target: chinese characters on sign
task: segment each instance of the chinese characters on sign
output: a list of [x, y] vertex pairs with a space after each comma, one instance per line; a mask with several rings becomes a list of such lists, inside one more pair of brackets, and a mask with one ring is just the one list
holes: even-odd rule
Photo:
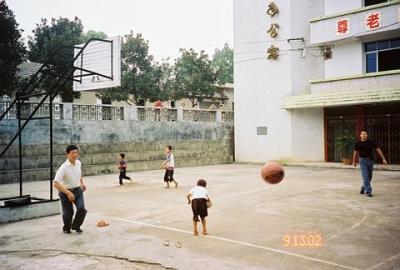
[[[278, 59], [279, 55], [279, 48], [272, 45], [267, 49], [267, 59], [276, 60]], [[266, 14], [270, 16], [272, 18], [277, 14], [279, 14], [279, 10], [277, 6], [274, 2], [270, 2], [267, 9]], [[271, 38], [275, 38], [278, 36], [279, 24], [277, 23], [272, 22], [269, 29], [267, 30], [267, 34], [269, 34]]]
[[266, 32], [269, 33], [272, 38], [276, 38], [278, 36], [278, 32], [277, 31], [279, 28], [279, 24], [275, 23], [272, 23], [268, 31]]
[[349, 33], [350, 29], [350, 23], [349, 19], [341, 19], [336, 22], [336, 35], [344, 35]]
[[272, 45], [267, 49], [267, 55], [268, 53], [267, 59], [276, 60], [278, 59], [279, 55], [279, 48]]
[[272, 2], [268, 4], [268, 8], [266, 12], [266, 13], [272, 17], [273, 17], [277, 14], [279, 13], [279, 9], [278, 8], [274, 2]]
[[[364, 22], [363, 21], [366, 30], [369, 31], [378, 29], [382, 27], [381, 20], [381, 13], [377, 11], [375, 11], [367, 14], [366, 14]], [[336, 35], [338, 36], [345, 35], [350, 33], [350, 19], [348, 18], [342, 18], [338, 20], [337, 19], [335, 27]]]
[[366, 15], [365, 24], [366, 30], [372, 30], [377, 29], [381, 27], [381, 19], [380, 12], [373, 12]]

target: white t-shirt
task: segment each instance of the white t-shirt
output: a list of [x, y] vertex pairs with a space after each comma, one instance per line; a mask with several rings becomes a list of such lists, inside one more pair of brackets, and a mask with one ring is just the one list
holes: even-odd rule
[[172, 153], [168, 153], [170, 154], [167, 154], [166, 158], [167, 164], [166, 162], [166, 167], [170, 169], [174, 169], [175, 165], [174, 164], [174, 157]]
[[201, 186], [194, 186], [190, 191], [191, 196], [192, 194], [192, 199], [196, 199], [203, 198], [208, 199], [208, 194], [207, 189]]
[[75, 188], [80, 186], [81, 172], [81, 162], [78, 160], [75, 161], [75, 165], [74, 165], [67, 159], [59, 168], [56, 173], [54, 181], [60, 183], [68, 189], [70, 189]]

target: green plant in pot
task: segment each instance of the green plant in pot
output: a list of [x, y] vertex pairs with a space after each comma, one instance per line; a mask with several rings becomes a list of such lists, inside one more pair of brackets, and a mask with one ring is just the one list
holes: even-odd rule
[[344, 135], [342, 136], [340, 136], [335, 139], [335, 144], [340, 150], [343, 164], [347, 165], [351, 165], [352, 163], [352, 151], [354, 146], [355, 140], [354, 136]]

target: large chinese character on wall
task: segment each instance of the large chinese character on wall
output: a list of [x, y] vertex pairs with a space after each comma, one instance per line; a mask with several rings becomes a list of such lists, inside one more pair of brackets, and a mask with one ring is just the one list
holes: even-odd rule
[[268, 31], [267, 29], [267, 33], [271, 35], [270, 36], [273, 38], [276, 38], [278, 35], [279, 24], [275, 23], [272, 23], [269, 29]]
[[381, 27], [381, 16], [380, 12], [373, 12], [366, 15], [365, 23], [365, 26], [366, 30], [373, 30], [377, 29]]
[[272, 45], [267, 49], [267, 59], [276, 60], [279, 58], [279, 48]]
[[[267, 49], [267, 59], [276, 60], [278, 59], [279, 55], [279, 48], [272, 45]], [[280, 27], [278, 23], [272, 22], [271, 23], [270, 28], [267, 30], [267, 34], [269, 34], [271, 38], [275, 39], [278, 35], [278, 32]], [[279, 14], [279, 10], [277, 6], [274, 2], [270, 2], [267, 7], [267, 9], [266, 14], [270, 16], [272, 18], [278, 14]]]
[[336, 23], [336, 35], [344, 35], [349, 33], [350, 31], [350, 20], [346, 18], [345, 18], [338, 20]]
[[273, 17], [277, 14], [279, 13], [279, 9], [278, 8], [274, 2], [272, 2], [268, 4], [268, 8], [266, 12], [266, 13], [272, 17]]

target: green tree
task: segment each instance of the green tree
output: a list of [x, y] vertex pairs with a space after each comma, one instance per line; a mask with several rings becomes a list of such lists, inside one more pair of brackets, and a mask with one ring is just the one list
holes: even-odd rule
[[22, 30], [18, 29], [18, 25], [15, 19], [13, 12], [8, 7], [4, 0], [0, 0], [0, 71], [0, 95], [12, 95], [17, 86], [18, 82], [16, 74], [18, 65], [24, 61], [26, 52], [25, 46], [21, 40], [21, 34]]
[[[67, 64], [71, 64], [74, 57], [74, 53], [73, 46], [83, 42], [83, 26], [81, 20], [76, 17], [72, 20], [60, 17], [59, 19], [52, 18], [49, 23], [46, 19], [42, 19], [33, 31], [33, 36], [30, 36], [28, 41], [29, 51], [29, 60], [35, 62], [44, 63], [56, 50], [57, 52], [51, 64], [56, 67], [66, 66]], [[72, 87], [72, 81], [68, 81], [64, 86], [61, 93], [62, 100], [65, 102], [73, 102], [73, 96], [77, 97], [78, 93], [73, 94]], [[43, 87], [47, 89], [50, 88], [54, 79], [51, 79], [46, 81]], [[55, 72], [60, 75], [66, 70], [59, 69]]]
[[92, 30], [88, 30], [84, 35], [82, 39], [82, 42], [85, 42], [92, 38], [106, 39], [107, 38], [107, 34], [101, 31], [97, 31], [99, 32]]
[[214, 56], [213, 54], [212, 65], [215, 70], [216, 70], [217, 74], [217, 83], [221, 85], [223, 85], [227, 83], [233, 83], [233, 51], [229, 46], [228, 44], [225, 44], [223, 49], [216, 49]]
[[168, 98], [167, 86], [169, 85], [169, 79], [167, 73], [170, 69], [169, 65], [165, 63], [160, 64], [154, 62], [153, 56], [149, 54], [149, 43], [143, 38], [141, 34], [134, 34], [131, 30], [131, 33], [125, 36], [122, 41], [121, 48], [121, 70], [122, 74], [121, 83], [121, 87], [105, 90], [100, 93], [101, 96], [108, 99], [138, 104], [138, 100], [141, 99], [153, 101], [159, 99], [163, 99], [164, 100]]
[[199, 54], [192, 49], [188, 50], [180, 49], [181, 55], [175, 62], [173, 73], [174, 77], [174, 81], [172, 93], [172, 97], [175, 99], [188, 98], [191, 102], [193, 107], [195, 106], [205, 98], [213, 97], [216, 90], [215, 84], [216, 82], [216, 74], [214, 72], [207, 54], [202, 50]]

